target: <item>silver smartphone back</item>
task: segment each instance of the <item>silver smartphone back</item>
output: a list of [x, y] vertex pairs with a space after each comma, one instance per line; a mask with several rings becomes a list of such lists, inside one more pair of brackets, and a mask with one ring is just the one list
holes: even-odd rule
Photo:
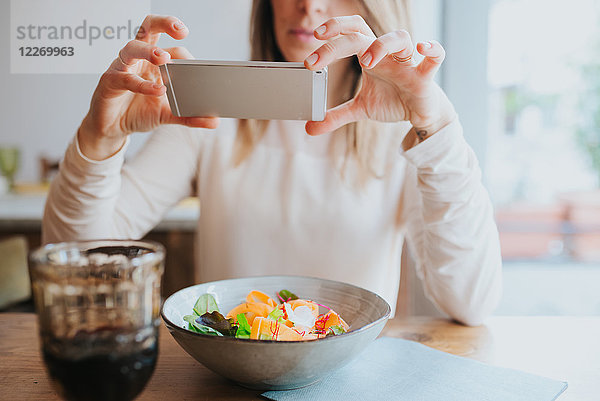
[[317, 71], [311, 71], [305, 68], [303, 63], [279, 62], [190, 60], [174, 59], [170, 63], [159, 66], [163, 81], [167, 88], [167, 95], [172, 114], [182, 117], [199, 117], [214, 116], [249, 119], [270, 119], [322, 121], [325, 117], [327, 98], [327, 68]]

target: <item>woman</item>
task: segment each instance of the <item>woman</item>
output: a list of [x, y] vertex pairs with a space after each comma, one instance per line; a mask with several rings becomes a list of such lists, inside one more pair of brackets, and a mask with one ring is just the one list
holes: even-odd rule
[[[476, 158], [462, 137], [462, 129], [451, 104], [433, 78], [444, 58], [444, 49], [435, 41], [416, 44], [416, 50], [426, 58], [417, 65], [412, 58], [414, 46], [406, 30], [408, 10], [404, 1], [314, 0], [254, 0], [252, 13], [251, 44], [253, 60], [302, 61], [308, 69], [330, 68], [329, 109], [323, 122], [224, 120], [213, 118], [177, 118], [170, 113], [157, 66], [175, 58], [192, 57], [184, 48], [161, 49], [155, 45], [161, 32], [182, 40], [189, 32], [178, 18], [148, 15], [135, 39], [128, 43], [100, 80], [87, 114], [66, 154], [59, 174], [53, 182], [44, 215], [43, 240], [47, 242], [101, 238], [140, 238], [162, 219], [167, 210], [189, 194], [198, 194], [202, 208], [198, 226], [198, 268], [202, 281], [261, 274], [301, 274], [350, 282], [374, 290], [395, 306], [400, 274], [400, 255], [404, 239], [412, 251], [427, 295], [442, 311], [464, 324], [477, 325], [498, 304], [501, 288], [499, 242], [489, 198], [481, 183], [481, 175]], [[157, 130], [132, 162], [122, 163], [129, 133]]]

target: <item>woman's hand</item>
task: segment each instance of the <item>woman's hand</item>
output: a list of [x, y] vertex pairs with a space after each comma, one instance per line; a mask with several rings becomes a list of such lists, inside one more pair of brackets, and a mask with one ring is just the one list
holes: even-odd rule
[[341, 58], [357, 55], [363, 68], [361, 88], [354, 98], [334, 108], [328, 110], [324, 122], [309, 121], [306, 126], [307, 133], [317, 135], [332, 131], [351, 122], [367, 119], [389, 122], [409, 120], [420, 137], [426, 137], [436, 132], [456, 118], [454, 108], [442, 90], [433, 79], [445, 56], [445, 51], [439, 43], [434, 41], [417, 44], [417, 51], [425, 57], [417, 66], [412, 59], [414, 48], [410, 35], [405, 31], [394, 31], [377, 38], [361, 16], [334, 17], [315, 29], [315, 38], [328, 41], [305, 59], [305, 66], [312, 70], [320, 69]]
[[177, 117], [172, 114], [165, 95], [166, 89], [162, 82], [158, 66], [167, 62], [172, 58], [193, 58], [185, 48], [179, 47], [163, 49], [156, 46], [161, 33], [166, 33], [174, 39], [184, 39], [189, 31], [180, 20], [171, 16], [148, 15], [144, 20], [135, 39], [128, 42], [108, 69], [102, 76], [92, 98], [90, 108], [79, 129], [78, 138], [81, 150], [88, 157], [95, 160], [102, 160], [111, 156], [122, 147], [127, 135], [131, 133], [149, 131], [162, 124], [180, 124], [193, 127], [214, 128], [218, 125], [218, 118], [189, 118]]

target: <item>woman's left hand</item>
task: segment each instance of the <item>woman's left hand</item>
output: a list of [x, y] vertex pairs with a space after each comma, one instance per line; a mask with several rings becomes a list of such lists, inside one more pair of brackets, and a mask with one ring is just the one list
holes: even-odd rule
[[356, 15], [332, 18], [319, 27], [315, 29], [315, 38], [328, 41], [304, 60], [306, 68], [313, 70], [321, 69], [339, 59], [355, 55], [359, 58], [362, 68], [362, 86], [354, 98], [327, 111], [324, 121], [309, 121], [306, 125], [306, 131], [313, 136], [332, 131], [351, 122], [367, 119], [389, 122], [409, 121], [420, 135], [428, 136], [436, 132], [456, 118], [454, 108], [443, 91], [433, 79], [445, 57], [445, 52], [442, 46], [436, 41], [417, 44], [417, 51], [425, 57], [418, 65], [412, 59], [414, 47], [409, 34], [404, 30], [391, 32], [377, 38], [361, 16]]

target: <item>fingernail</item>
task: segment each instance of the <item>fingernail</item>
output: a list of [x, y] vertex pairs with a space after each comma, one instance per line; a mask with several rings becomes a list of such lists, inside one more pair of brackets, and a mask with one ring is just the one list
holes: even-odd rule
[[161, 84], [156, 83], [152, 85], [154, 89], [160, 89], [164, 86]]
[[317, 53], [313, 53], [313, 54], [309, 56], [306, 60], [306, 62], [310, 65], [312, 65], [316, 63], [319, 57]]
[[362, 64], [366, 66], [369, 66], [372, 60], [373, 59], [371, 54], [367, 52], [367, 53], [364, 54], [361, 60]]
[[326, 31], [327, 27], [324, 25], [322, 25], [315, 29], [315, 32], [320, 35], [324, 34]]
[[422, 42], [424, 48], [431, 48], [432, 46], [433, 45], [429, 42]]
[[179, 22], [174, 23], [173, 28], [174, 26], [174, 29], [178, 30], [182, 30], [186, 27], [185, 26], [181, 21], [177, 21]]
[[158, 57], [159, 57], [163, 56], [166, 52], [164, 50], [160, 49], [159, 50], [158, 48], [154, 50], [154, 54]]

